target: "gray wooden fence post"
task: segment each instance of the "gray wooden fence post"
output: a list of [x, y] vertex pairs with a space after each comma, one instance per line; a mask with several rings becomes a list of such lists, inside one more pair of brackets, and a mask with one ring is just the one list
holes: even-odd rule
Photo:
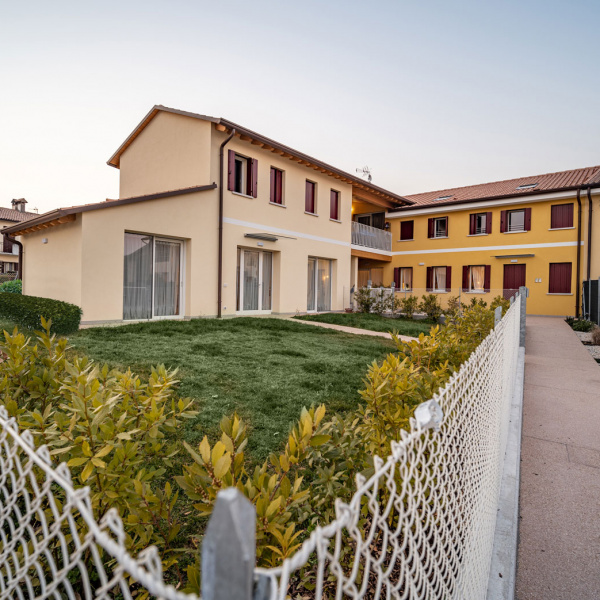
[[494, 322], [494, 326], [495, 326], [501, 321], [502, 317], [502, 306], [498, 306], [495, 310], [494, 313], [494, 317], [495, 321]]
[[519, 346], [525, 348], [526, 319], [526, 301], [528, 294], [528, 288], [522, 285], [519, 289], [519, 293], [521, 297], [521, 304], [520, 327], [520, 341]]
[[235, 488], [231, 487], [219, 492], [212, 514], [207, 527], [202, 546], [202, 600], [251, 600], [253, 596], [255, 559], [256, 513], [254, 506]]

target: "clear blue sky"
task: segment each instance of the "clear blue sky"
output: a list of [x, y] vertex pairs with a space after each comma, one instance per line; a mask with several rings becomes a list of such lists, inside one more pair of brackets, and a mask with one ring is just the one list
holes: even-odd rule
[[158, 104], [228, 118], [346, 170], [369, 165], [376, 184], [403, 194], [600, 164], [600, 88], [597, 25], [600, 20], [600, 3], [591, 1], [423, 2], [388, 1], [214, 2], [193, 1], [3, 2], [0, 7], [0, 205], [8, 206], [12, 197], [25, 197], [41, 211], [118, 196], [118, 171], [105, 165], [108, 158], [152, 106]]

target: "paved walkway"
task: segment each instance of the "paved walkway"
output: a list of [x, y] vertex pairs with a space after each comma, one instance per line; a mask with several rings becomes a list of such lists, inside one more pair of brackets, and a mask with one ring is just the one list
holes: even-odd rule
[[[366, 335], [378, 337], [382, 337], [388, 339], [392, 339], [391, 334], [386, 332], [380, 332], [364, 329], [332, 324], [313, 321], [308, 321], [300, 319], [296, 319], [289, 317], [295, 323], [301, 323], [339, 331], [347, 333], [362, 335]], [[408, 336], [398, 335], [399, 339], [403, 341], [412, 341], [418, 338]]]
[[600, 600], [600, 367], [565, 322], [558, 318], [528, 317], [527, 325], [520, 502], [520, 522], [516, 593], [516, 600]]

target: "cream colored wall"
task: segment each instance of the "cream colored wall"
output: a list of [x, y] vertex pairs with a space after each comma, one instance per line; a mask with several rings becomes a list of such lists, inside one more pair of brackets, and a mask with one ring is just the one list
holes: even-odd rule
[[214, 180], [210, 179], [211, 123], [196, 119], [161, 111], [154, 117], [122, 155], [120, 161], [120, 198], [124, 198], [210, 184]]
[[[487, 294], [467, 294], [465, 298], [480, 297], [487, 301], [501, 292], [503, 285], [504, 264], [526, 264], [526, 284], [530, 291], [527, 309], [529, 314], [558, 315], [574, 315], [576, 300], [576, 276], [577, 204], [574, 198], [551, 201], [534, 202], [487, 208], [467, 208], [463, 210], [418, 215], [391, 219], [392, 226], [393, 252], [417, 251], [418, 254], [396, 254], [385, 269], [384, 280], [392, 279], [394, 267], [413, 267], [413, 286], [420, 294], [425, 293], [427, 266], [452, 266], [452, 293], [439, 295], [443, 304], [451, 295], [457, 295], [462, 284], [462, 266], [467, 265], [491, 265], [491, 292]], [[531, 231], [512, 233], [500, 233], [500, 210], [532, 207]], [[548, 295], [549, 273], [549, 263], [572, 262], [572, 274], [571, 295]], [[550, 230], [551, 205], [574, 203], [574, 229]], [[479, 212], [486, 212], [492, 210], [492, 233], [488, 235], [469, 236], [469, 214]], [[428, 239], [428, 218], [449, 216], [449, 237], [445, 239]], [[405, 220], [414, 220], [414, 241], [400, 241], [400, 223]], [[545, 243], [566, 243], [573, 244], [565, 247], [529, 248], [525, 246]], [[532, 258], [495, 258], [495, 255], [534, 254]], [[462, 252], [438, 252], [418, 253], [421, 250], [451, 250], [455, 248], [470, 249]], [[513, 248], [498, 250], [474, 249], [492, 246], [509, 246]], [[585, 253], [585, 246], [581, 246], [582, 258]], [[534, 282], [537, 277], [542, 282]]]
[[[81, 215], [77, 215], [77, 221], [43, 229], [19, 238], [24, 247], [23, 254], [23, 294], [37, 296], [60, 300], [81, 306], [82, 260], [82, 226]], [[47, 239], [47, 243], [43, 243], [43, 239]]]

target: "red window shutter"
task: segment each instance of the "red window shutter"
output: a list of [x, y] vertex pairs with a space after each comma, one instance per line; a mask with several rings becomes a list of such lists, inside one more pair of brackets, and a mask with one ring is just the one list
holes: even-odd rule
[[276, 170], [272, 167], [271, 166], [270, 173], [270, 202], [274, 204], [276, 197]]
[[434, 237], [434, 220], [433, 218], [429, 218], [428, 221], [428, 238], [430, 238], [430, 239]]
[[401, 233], [400, 240], [410, 240], [414, 239], [414, 221], [405, 221], [401, 223]]
[[469, 271], [470, 267], [468, 266], [463, 266], [462, 271], [462, 291], [466, 293], [469, 289]]
[[566, 204], [564, 205], [556, 205], [551, 207], [551, 229], [573, 227], [573, 214], [574, 204]]
[[486, 215], [486, 234], [491, 234], [492, 232], [492, 212], [487, 212]]
[[398, 289], [400, 288], [400, 268], [394, 268], [394, 280], [395, 288]]
[[524, 211], [524, 227], [525, 231], [530, 231], [531, 229], [531, 208], [525, 208]]
[[449, 218], [447, 217], [445, 217], [446, 223], [446, 237], [449, 237]]
[[335, 220], [339, 220], [339, 195], [337, 191], [331, 190], [330, 195], [330, 218]]
[[484, 290], [485, 292], [489, 292], [491, 288], [491, 265], [485, 265], [484, 278]]
[[451, 282], [451, 267], [447, 265], [446, 270], [446, 290], [449, 291], [452, 289]]
[[305, 211], [309, 213], [313, 213], [314, 215], [315, 209], [315, 197], [314, 199], [315, 191], [315, 184], [307, 180], [305, 190]]
[[566, 294], [571, 293], [572, 263], [550, 263], [549, 280], [549, 293], [564, 293]]
[[500, 233], [505, 233], [506, 231], [507, 211], [506, 210], [502, 211], [501, 210], [500, 223]]
[[476, 223], [477, 215], [475, 214], [470, 214], [470, 218], [469, 235], [474, 235], [476, 232]]
[[228, 190], [235, 190], [235, 152], [232, 150], [228, 150]]
[[251, 195], [256, 198], [257, 196], [258, 171], [258, 161], [255, 159], [250, 159], [250, 169], [251, 175], [250, 182], [250, 186], [249, 188], [251, 191], [249, 195]]
[[426, 291], [430, 292], [432, 291], [433, 283], [433, 267], [427, 267], [426, 282]]

